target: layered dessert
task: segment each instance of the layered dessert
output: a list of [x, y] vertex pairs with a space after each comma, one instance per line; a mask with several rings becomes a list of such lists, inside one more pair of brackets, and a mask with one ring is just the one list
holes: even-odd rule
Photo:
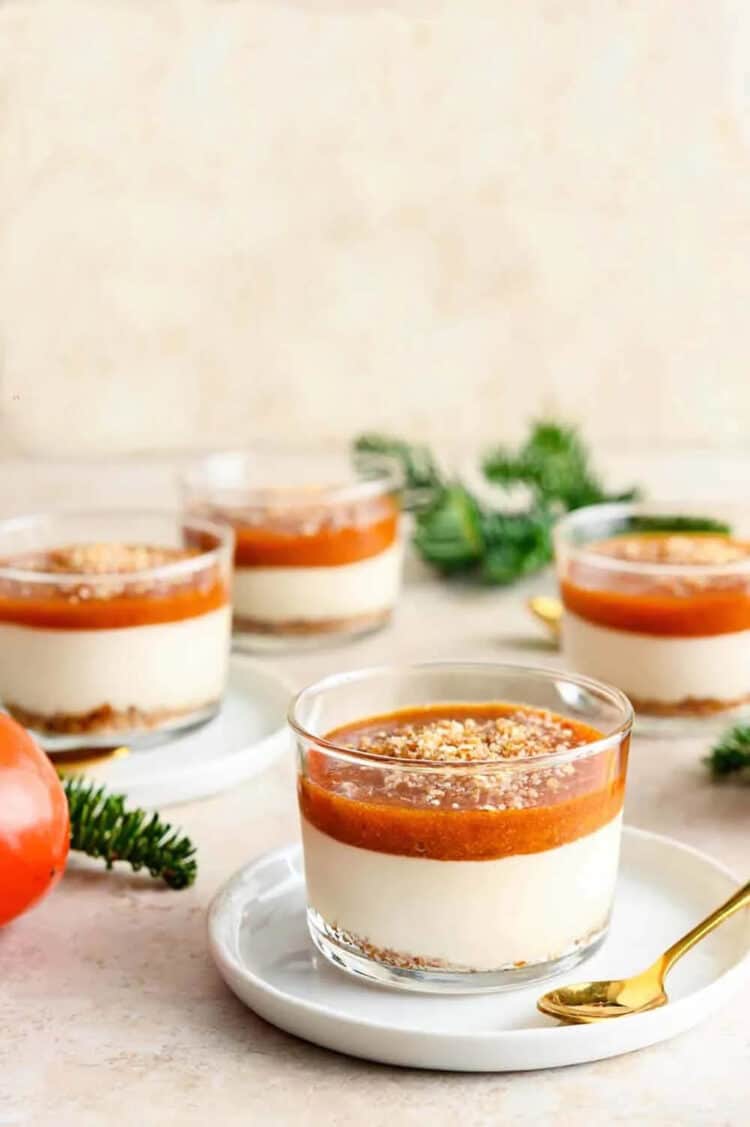
[[[331, 731], [303, 756], [298, 785], [311, 932], [316, 943], [332, 960], [366, 975], [366, 963], [429, 979], [430, 975], [483, 976], [534, 978], [581, 956], [599, 942], [607, 928], [617, 872], [627, 753], [627, 734], [609, 740], [587, 723], [521, 704], [492, 702], [408, 708], [352, 722]], [[346, 955], [362, 957], [351, 965]]]
[[385, 624], [392, 612], [400, 590], [402, 553], [399, 532], [399, 500], [389, 478], [353, 479], [350, 469], [337, 480], [322, 476], [320, 485], [309, 479], [317, 473], [314, 464], [289, 483], [263, 484], [265, 478], [243, 462], [231, 462], [237, 471], [230, 489], [213, 482], [210, 459], [204, 473], [193, 471], [188, 492], [190, 510], [231, 524], [236, 538], [233, 593], [234, 627], [239, 639], [283, 640], [358, 634]]
[[6, 711], [48, 741], [104, 744], [193, 723], [212, 714], [220, 702], [226, 680], [230, 635], [229, 574], [222, 552], [189, 545], [189, 535], [182, 546], [106, 541], [67, 543], [5, 555], [0, 561], [0, 698]]
[[391, 495], [359, 502], [332, 504], [311, 495], [305, 504], [270, 505], [231, 519], [236, 533], [234, 597], [235, 624], [241, 632], [285, 635], [358, 632], [382, 624], [391, 615], [400, 587], [401, 551], [398, 534], [399, 508]]
[[615, 683], [627, 693], [638, 712], [659, 716], [694, 716], [728, 711], [750, 701], [750, 542], [714, 532], [627, 532], [586, 543], [585, 549], [568, 553], [559, 563], [560, 590], [565, 609], [562, 630], [564, 652], [571, 667]]

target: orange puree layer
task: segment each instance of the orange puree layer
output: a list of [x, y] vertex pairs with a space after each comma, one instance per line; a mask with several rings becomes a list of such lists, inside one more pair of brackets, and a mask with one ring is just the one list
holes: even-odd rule
[[50, 596], [46, 598], [16, 598], [0, 596], [0, 622], [50, 629], [82, 630], [115, 628], [166, 623], [198, 616], [221, 607], [228, 602], [228, 592], [225, 584], [217, 582], [207, 590], [192, 589], [177, 591], [164, 595], [124, 595], [100, 600], [74, 601], [64, 596]]
[[245, 567], [293, 567], [334, 566], [356, 562], [377, 555], [392, 545], [396, 538], [398, 515], [395, 508], [371, 523], [337, 525], [325, 523], [308, 532], [269, 525], [249, 526], [235, 525], [236, 542], [235, 561], [237, 565]]
[[[621, 746], [559, 766], [534, 768], [533, 755], [524, 756], [525, 770], [519, 770], [501, 759], [466, 763], [432, 772], [410, 769], [406, 759], [401, 767], [343, 763], [314, 750], [307, 755], [307, 771], [298, 782], [301, 815], [320, 831], [343, 843], [384, 853], [444, 860], [485, 860], [544, 851], [571, 842], [602, 827], [618, 814], [623, 804], [628, 741]], [[516, 705], [496, 704], [488, 706], [469, 705], [396, 713], [335, 732], [328, 737], [338, 743], [358, 747], [357, 732], [390, 731], [435, 719], [511, 717], [522, 725], [522, 713], [540, 714]], [[568, 746], [576, 747], [601, 737], [594, 729], [556, 716], [573, 734]], [[366, 741], [370, 754], [374, 740]]]
[[[750, 573], [731, 573], [731, 562], [739, 561], [745, 566], [750, 555], [750, 546], [727, 537], [692, 535], [643, 534], [639, 536], [627, 536], [588, 546], [587, 551], [611, 559], [652, 564], [652, 569], [639, 572], [602, 562], [605, 567], [575, 559], [560, 581], [561, 599], [568, 610], [589, 622], [622, 630], [664, 636], [687, 637], [708, 636], [750, 629]], [[686, 572], [680, 575], [680, 564], [710, 564], [725, 563], [728, 570], [720, 574]], [[663, 575], [654, 564], [668, 565]], [[674, 547], [670, 559], [669, 544]]]
[[13, 598], [0, 595], [0, 622], [50, 629], [82, 630], [115, 628], [166, 623], [198, 616], [224, 606], [228, 601], [228, 591], [223, 583], [217, 582], [207, 589], [184, 589], [166, 594], [124, 595], [98, 600], [75, 601], [62, 595], [51, 595], [46, 598]]

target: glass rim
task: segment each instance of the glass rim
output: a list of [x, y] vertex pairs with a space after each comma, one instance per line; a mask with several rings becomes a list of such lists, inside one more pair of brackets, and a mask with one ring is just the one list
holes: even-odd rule
[[[129, 583], [183, 576], [219, 562], [223, 554], [233, 552], [234, 533], [230, 525], [196, 516], [181, 509], [117, 508], [92, 507], [41, 510], [0, 520], [0, 579], [28, 585], [39, 584], [62, 586], [93, 583]], [[72, 519], [106, 519], [115, 521], [120, 517], [127, 519], [145, 518], [171, 520], [179, 527], [193, 529], [216, 537], [218, 543], [214, 547], [200, 550], [189, 557], [131, 571], [105, 571], [59, 572], [5, 565], [2, 560], [2, 540], [4, 535], [48, 521]]]
[[[299, 455], [293, 451], [280, 449], [275, 451], [263, 450], [256, 452], [252, 448], [218, 451], [195, 459], [180, 472], [179, 482], [186, 493], [205, 492], [205, 499], [236, 506], [265, 508], [270, 504], [309, 505], [332, 504], [363, 500], [403, 490], [403, 476], [396, 466], [388, 466], [379, 463], [368, 466], [360, 466], [352, 462], [349, 472], [351, 479], [322, 485], [311, 491], [302, 480], [296, 485], [254, 483], [251, 476], [245, 476], [252, 467], [254, 457], [268, 457], [272, 454], [283, 459], [294, 455], [300, 462], [307, 461], [314, 467], [316, 460], [324, 461], [326, 453], [320, 450], [308, 450]], [[221, 481], [221, 469], [239, 467], [238, 481]]]
[[[733, 507], [730, 503], [720, 506], [716, 503], [656, 502], [644, 502], [609, 502], [585, 506], [565, 514], [556, 521], [553, 530], [553, 539], [556, 561], [563, 550], [588, 566], [602, 570], [634, 575], [674, 576], [684, 578], [704, 576], [723, 577], [750, 574], [750, 555], [735, 561], [713, 564], [699, 564], [625, 560], [588, 550], [590, 545], [578, 545], [568, 538], [573, 531], [585, 525], [595, 517], [616, 519], [640, 515], [695, 515], [709, 516], [719, 508], [722, 512], [733, 508], [746, 513], [748, 509], [736, 503]], [[674, 536], [692, 535], [688, 531], [675, 530]], [[708, 532], [693, 535], [726, 535]]]
[[[615, 687], [584, 675], [557, 670], [550, 667], [527, 666], [509, 662], [490, 662], [437, 660], [432, 661], [364, 667], [342, 673], [330, 674], [306, 686], [293, 697], [287, 713], [287, 723], [297, 736], [315, 744], [338, 758], [363, 765], [387, 765], [405, 770], [477, 773], [513, 770], [527, 771], [556, 766], [599, 753], [619, 744], [630, 734], [634, 719], [634, 710], [627, 696]], [[622, 711], [623, 717], [619, 724], [600, 738], [577, 747], [541, 755], [504, 760], [479, 760], [469, 761], [422, 759], [407, 759], [354, 749], [310, 732], [298, 719], [296, 713], [308, 694], [315, 696], [338, 686], [364, 681], [381, 675], [452, 669], [458, 673], [481, 670], [526, 676], [541, 681], [561, 681], [589, 691], [607, 699]], [[525, 702], [498, 698], [498, 702], [533, 708]], [[446, 704], [479, 703], [463, 701], [458, 697]], [[556, 714], [571, 720], [561, 712]]]

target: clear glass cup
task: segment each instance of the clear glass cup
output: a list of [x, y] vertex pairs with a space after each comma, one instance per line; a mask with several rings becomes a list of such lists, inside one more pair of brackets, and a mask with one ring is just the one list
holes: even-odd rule
[[183, 498], [189, 511], [231, 524], [236, 536], [233, 598], [235, 643], [241, 648], [260, 649], [297, 648], [359, 636], [387, 624], [400, 594], [402, 562], [400, 523], [400, 495], [396, 476], [381, 468], [355, 469], [344, 456], [268, 451], [214, 454], [189, 467], [182, 479]]
[[[551, 671], [496, 664], [432, 663], [370, 669], [329, 677], [300, 692], [289, 712], [298, 752], [298, 789], [308, 901], [307, 923], [314, 945], [334, 966], [380, 983], [436, 993], [498, 990], [540, 980], [576, 965], [598, 947], [606, 935], [618, 867], [622, 809], [632, 709], [622, 693], [592, 680]], [[479, 710], [501, 702], [547, 710], [595, 730], [593, 742], [548, 754], [488, 762], [401, 758], [353, 749], [334, 735], [341, 727], [406, 709], [477, 705]]]
[[151, 744], [210, 718], [219, 707], [226, 683], [231, 627], [230, 596], [233, 536], [227, 527], [172, 511], [56, 511], [0, 521], [0, 702], [9, 713], [33, 731], [47, 750]]
[[554, 533], [557, 571], [564, 611], [561, 635], [565, 662], [576, 671], [604, 679], [625, 691], [635, 707], [639, 727], [655, 733], [678, 733], [725, 724], [728, 718], [750, 713], [750, 511], [733, 506], [691, 503], [625, 503], [590, 506], [561, 518]]

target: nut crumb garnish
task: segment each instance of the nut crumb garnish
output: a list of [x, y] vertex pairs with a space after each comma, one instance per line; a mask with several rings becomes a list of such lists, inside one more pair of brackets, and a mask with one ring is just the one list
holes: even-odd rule
[[750, 545], [722, 534], [647, 534], [623, 535], [589, 546], [593, 552], [630, 562], [674, 565], [713, 566], [733, 563], [750, 557]]
[[583, 780], [573, 762], [534, 767], [534, 762], [540, 757], [563, 753], [592, 742], [599, 734], [548, 711], [511, 706], [506, 713], [464, 717], [427, 715], [424, 720], [410, 712], [401, 719], [395, 713], [386, 726], [381, 719], [357, 729], [329, 736], [357, 751], [404, 761], [403, 767], [390, 764], [336, 768], [336, 788], [341, 793], [345, 784], [350, 798], [352, 783], [359, 801], [428, 807], [448, 811], [515, 811], [536, 806], [555, 805], [579, 790]]
[[425, 762], [488, 763], [553, 754], [572, 749], [588, 741], [563, 719], [545, 711], [524, 711], [519, 709], [506, 715], [479, 719], [440, 718], [423, 723], [408, 722], [391, 730], [380, 728], [374, 732], [366, 732], [347, 738], [347, 744], [356, 750], [409, 760]]
[[130, 544], [115, 542], [94, 542], [68, 545], [18, 556], [3, 562], [7, 565], [24, 570], [58, 574], [123, 575], [159, 567], [198, 555], [200, 550], [194, 548], [160, 547], [142, 544]]
[[220, 570], [212, 560], [180, 572], [158, 570], [201, 557], [202, 549], [191, 547], [167, 547], [111, 541], [73, 544], [21, 554], [0, 560], [0, 567], [29, 573], [29, 580], [0, 576], [0, 596], [22, 600], [30, 597], [63, 599], [70, 604], [90, 603], [116, 598], [167, 595], [177, 591], [208, 590], [220, 580]]
[[195, 506], [195, 511], [211, 519], [230, 523], [239, 530], [258, 531], [271, 531], [292, 536], [307, 537], [316, 535], [323, 531], [336, 531], [349, 528], [365, 528], [394, 514], [394, 503], [389, 495], [347, 501], [325, 497], [329, 485], [303, 487], [288, 491], [281, 489], [258, 490], [252, 503], [228, 506], [207, 503]]

